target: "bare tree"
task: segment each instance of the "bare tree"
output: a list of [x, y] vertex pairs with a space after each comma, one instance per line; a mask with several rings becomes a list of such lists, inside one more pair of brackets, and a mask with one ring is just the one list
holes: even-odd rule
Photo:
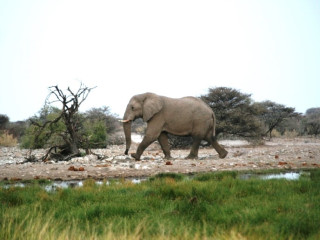
[[31, 123], [39, 128], [38, 129], [35, 139], [35, 143], [45, 128], [55, 124], [61, 120], [64, 124], [66, 130], [62, 132], [57, 133], [52, 131], [48, 133], [48, 135], [57, 134], [63, 139], [64, 143], [58, 146], [56, 145], [50, 147], [48, 152], [43, 158], [46, 159], [53, 149], [59, 149], [58, 154], [65, 157], [62, 159], [67, 160], [72, 157], [77, 156], [81, 153], [80, 152], [78, 147], [82, 140], [79, 131], [79, 122], [77, 118], [77, 114], [80, 106], [86, 99], [93, 88], [86, 87], [82, 82], [79, 88], [75, 93], [68, 87], [65, 94], [58, 86], [53, 86], [49, 87], [49, 94], [46, 100], [46, 106], [57, 102], [62, 104], [60, 112], [56, 118], [52, 120], [47, 120], [43, 123], [40, 123], [31, 119]]

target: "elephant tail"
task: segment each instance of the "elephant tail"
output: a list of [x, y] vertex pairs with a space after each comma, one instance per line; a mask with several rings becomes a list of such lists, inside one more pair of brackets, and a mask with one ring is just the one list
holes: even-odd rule
[[215, 137], [216, 133], [216, 128], [215, 130], [216, 124], [216, 120], [215, 115], [216, 114], [212, 113], [213, 126], [212, 127], [212, 136]]

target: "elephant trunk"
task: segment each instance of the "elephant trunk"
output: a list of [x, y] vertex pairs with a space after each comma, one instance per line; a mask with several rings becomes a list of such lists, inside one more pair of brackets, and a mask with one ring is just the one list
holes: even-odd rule
[[130, 148], [131, 144], [131, 121], [127, 122], [124, 122], [123, 125], [124, 131], [126, 142], [126, 146], [125, 155], [128, 155], [128, 152]]

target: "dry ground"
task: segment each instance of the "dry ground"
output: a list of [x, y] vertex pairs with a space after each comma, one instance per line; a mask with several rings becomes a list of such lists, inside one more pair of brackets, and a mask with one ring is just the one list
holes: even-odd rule
[[[46, 162], [26, 163], [22, 163], [29, 151], [16, 148], [0, 148], [0, 180], [43, 179], [67, 180], [93, 178], [96, 179], [102, 179], [118, 177], [140, 177], [149, 176], [164, 172], [189, 173], [218, 171], [225, 170], [289, 169], [320, 168], [320, 139], [310, 138], [297, 138], [291, 139], [277, 138], [270, 141], [266, 141], [264, 145], [256, 146], [251, 145], [243, 141], [219, 141], [225, 147], [229, 153], [225, 159], [219, 159], [217, 153], [211, 148], [199, 149], [199, 159], [195, 160], [188, 160], [182, 159], [188, 155], [189, 150], [172, 150], [173, 160], [168, 161], [162, 158], [163, 156], [162, 152], [157, 144], [153, 144], [144, 152], [142, 160], [138, 161], [123, 155], [125, 146], [112, 146], [105, 149], [93, 150], [96, 153], [105, 157], [99, 161], [95, 155], [91, 155], [79, 158], [75, 158], [68, 162], [55, 162], [50, 160]], [[39, 158], [44, 152], [44, 149], [32, 152]], [[135, 152], [136, 144], [131, 147], [131, 152]]]

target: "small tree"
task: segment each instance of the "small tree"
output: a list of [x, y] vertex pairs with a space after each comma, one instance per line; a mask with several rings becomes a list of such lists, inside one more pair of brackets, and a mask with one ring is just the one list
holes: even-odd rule
[[53, 146], [59, 146], [64, 141], [62, 137], [65, 132], [66, 132], [66, 128], [61, 118], [57, 121], [53, 122], [61, 114], [61, 110], [55, 107], [46, 105], [39, 111], [38, 115], [33, 116], [29, 120], [29, 125], [26, 129], [24, 134], [21, 140], [21, 147], [26, 148], [34, 149], [45, 148]]
[[9, 122], [9, 117], [7, 115], [1, 114], [0, 115], [0, 130], [5, 130], [7, 126], [7, 125]]
[[281, 135], [290, 136], [297, 136], [301, 134], [302, 133], [302, 129], [301, 124], [302, 116], [300, 115], [298, 116], [297, 116], [289, 118], [286, 119], [277, 126], [276, 129]]
[[14, 122], [11, 122], [9, 123], [7, 128], [10, 134], [11, 134], [20, 141], [21, 138], [24, 134], [28, 124], [27, 125], [27, 121], [18, 121]]
[[265, 135], [269, 134], [270, 139], [271, 137], [272, 130], [279, 126], [285, 120], [289, 118], [296, 117], [300, 114], [296, 113], [294, 108], [286, 107], [284, 105], [275, 103], [276, 102], [268, 101], [263, 101], [265, 102], [257, 103], [261, 110], [260, 113], [260, 117], [265, 124], [266, 128]]
[[252, 102], [250, 94], [244, 94], [235, 89], [224, 87], [219, 87], [217, 88], [209, 88], [208, 94], [201, 96], [201, 99], [207, 103], [212, 109], [215, 114], [217, 120], [216, 133], [217, 135], [221, 133], [233, 135], [242, 137], [251, 138], [261, 137], [262, 126], [257, 116], [259, 111]]
[[[49, 87], [49, 94], [46, 100], [45, 106], [38, 119], [30, 119], [31, 124], [36, 134], [32, 140], [32, 148], [36, 148], [37, 144], [42, 145], [42, 141], [48, 144], [53, 141], [48, 152], [44, 158], [46, 158], [51, 153], [52, 149], [59, 149], [58, 154], [61, 156], [67, 156], [63, 160], [67, 160], [74, 156], [78, 156], [80, 154], [79, 147], [83, 141], [81, 135], [79, 134], [81, 126], [81, 118], [78, 113], [79, 107], [86, 99], [93, 88], [88, 88], [81, 83], [79, 89], [75, 92], [68, 87], [65, 94], [58, 86]], [[54, 103], [59, 103], [62, 105], [60, 110], [56, 115], [48, 114], [50, 108], [49, 106]], [[59, 144], [55, 145], [57, 141]]]
[[320, 134], [320, 108], [311, 108], [307, 110], [305, 116], [303, 120], [303, 126], [305, 130], [306, 133], [310, 135], [314, 135], [316, 136]]

